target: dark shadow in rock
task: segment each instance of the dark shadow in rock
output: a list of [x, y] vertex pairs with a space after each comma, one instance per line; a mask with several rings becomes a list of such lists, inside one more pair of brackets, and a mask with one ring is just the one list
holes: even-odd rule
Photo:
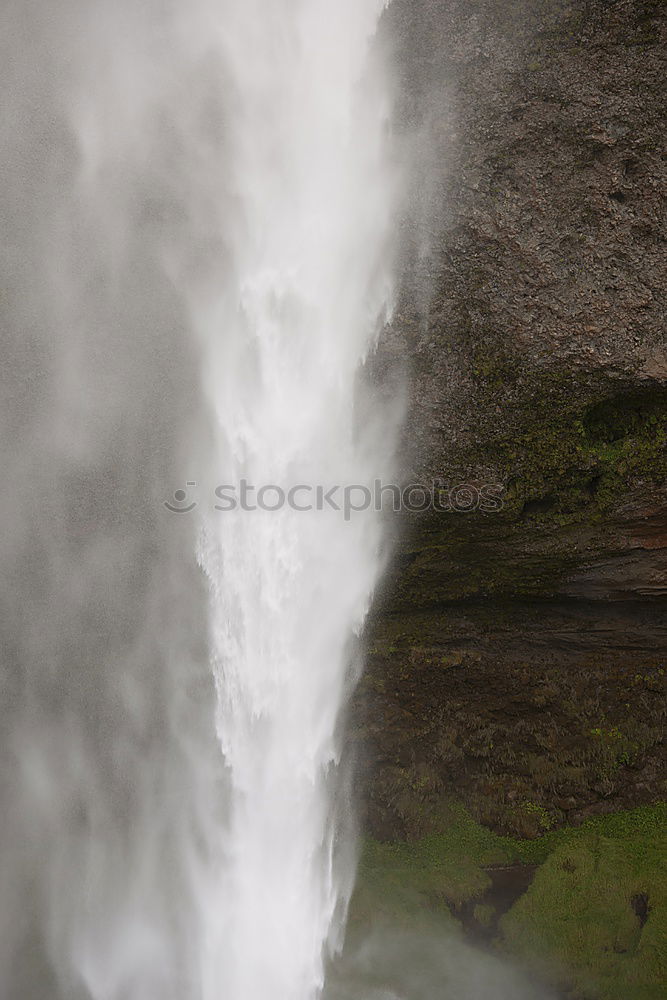
[[640, 926], [643, 929], [648, 919], [650, 912], [648, 893], [640, 893], [632, 896], [630, 901], [633, 911], [639, 920]]
[[499, 920], [529, 888], [532, 882], [537, 866], [524, 864], [514, 864], [506, 866], [495, 866], [484, 869], [491, 879], [491, 884], [482, 896], [473, 900], [468, 900], [459, 906], [450, 905], [451, 912], [460, 922], [468, 938], [477, 945], [490, 944], [497, 933]]
[[556, 503], [556, 498], [550, 495], [543, 498], [532, 500], [527, 502], [523, 505], [522, 512], [523, 515], [546, 513], [553, 509]]

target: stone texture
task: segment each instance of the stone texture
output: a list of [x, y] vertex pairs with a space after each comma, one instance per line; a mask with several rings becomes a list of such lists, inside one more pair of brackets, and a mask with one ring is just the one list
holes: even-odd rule
[[504, 509], [405, 516], [398, 522], [395, 560], [376, 603], [368, 635], [369, 667], [353, 710], [354, 732], [366, 772], [365, 797], [371, 829], [380, 836], [415, 835], [438, 826], [438, 803], [452, 793], [461, 793], [479, 817], [501, 829], [527, 834], [599, 811], [651, 801], [664, 794], [664, 753], [667, 561], [667, 341], [665, 333], [664, 153], [665, 6], [653, 0], [500, 3], [395, 0], [387, 16], [401, 68], [398, 126], [413, 154], [414, 185], [403, 231], [404, 281], [397, 314], [371, 365], [372, 376], [410, 385], [402, 453], [404, 479], [500, 487]]

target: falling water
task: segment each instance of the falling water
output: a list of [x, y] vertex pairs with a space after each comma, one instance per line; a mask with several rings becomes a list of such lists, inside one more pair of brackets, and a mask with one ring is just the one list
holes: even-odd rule
[[[202, 561], [210, 581], [214, 666], [219, 703], [218, 732], [231, 779], [230, 821], [225, 850], [226, 867], [211, 923], [217, 931], [208, 943], [206, 997], [224, 995], [237, 1000], [309, 1000], [323, 985], [324, 944], [334, 948], [344, 906], [331, 796], [339, 754], [337, 722], [350, 682], [350, 642], [363, 620], [378, 570], [377, 524], [371, 511], [350, 519], [317, 498], [336, 485], [339, 504], [347, 485], [368, 483], [374, 473], [372, 445], [354, 424], [357, 372], [389, 307], [387, 248], [391, 187], [386, 158], [387, 99], [368, 52], [383, 0], [346, 0], [333, 6], [329, 0], [289, 0], [283, 4], [228, 3], [223, 55], [235, 101], [231, 184], [237, 199], [229, 276], [225, 293], [198, 310], [199, 327], [210, 359], [208, 391], [216, 424], [219, 468], [225, 484], [252, 483], [269, 510], [224, 512], [206, 525]], [[281, 505], [277, 487], [293, 495], [300, 510]], [[360, 488], [354, 492], [355, 505], [364, 497]]]
[[[4, 569], [0, 584], [7, 669], [2, 678], [0, 795], [6, 821], [0, 831], [0, 997], [17, 1000], [310, 1000], [320, 992], [326, 955], [340, 942], [350, 878], [340, 821], [340, 716], [355, 675], [355, 643], [378, 573], [378, 515], [325, 510], [215, 511], [216, 485], [311, 486], [365, 484], [379, 471], [389, 435], [358, 374], [390, 307], [389, 253], [393, 181], [388, 152], [388, 90], [374, 38], [384, 0], [61, 0], [5, 0], [1, 16], [4, 174], [0, 186], [2, 292], [0, 303], [13, 391], [2, 399], [4, 483], [10, 487], [0, 548]], [[162, 503], [187, 482], [196, 510], [174, 515]]]

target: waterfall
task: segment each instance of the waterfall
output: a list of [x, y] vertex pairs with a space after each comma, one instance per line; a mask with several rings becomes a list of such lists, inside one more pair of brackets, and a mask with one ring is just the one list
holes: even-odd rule
[[248, 503], [266, 509], [222, 511], [206, 522], [201, 558], [211, 584], [212, 639], [218, 702], [217, 729], [230, 774], [230, 823], [225, 846], [226, 869], [214, 907], [218, 931], [209, 943], [207, 997], [229, 996], [235, 1000], [309, 1000], [322, 987], [324, 946], [335, 947], [346, 895], [336, 863], [336, 826], [330, 798], [339, 756], [336, 724], [349, 687], [351, 640], [363, 620], [378, 571], [378, 515], [369, 510], [346, 519], [343, 512], [316, 502], [325, 489], [358, 484], [357, 501], [373, 475], [373, 450], [354, 423], [357, 372], [389, 308], [390, 288], [386, 256], [391, 190], [386, 158], [387, 98], [369, 63], [369, 46], [383, 3], [373, 0], [289, 2], [229, 4], [223, 39], [233, 105], [232, 178], [235, 201], [230, 275], [224, 295], [198, 311], [198, 324], [209, 360], [207, 389], [215, 422], [219, 473], [226, 484], [250, 483], [258, 493]]
[[[380, 568], [378, 512], [339, 510], [346, 486], [356, 508], [391, 451], [389, 426], [359, 372], [391, 307], [390, 247], [395, 180], [388, 150], [389, 91], [375, 37], [385, 0], [62, 0], [6, 0], [1, 17], [4, 173], [0, 187], [2, 293], [0, 307], [15, 391], [0, 399], [4, 429], [3, 474], [11, 496], [0, 551], [5, 569], [0, 587], [7, 668], [2, 680], [0, 798], [7, 821], [0, 832], [0, 996], [20, 1000], [311, 1000], [321, 992], [327, 956], [340, 945], [351, 878], [340, 769], [344, 707], [358, 671], [356, 643]], [[246, 482], [257, 510], [231, 509], [226, 497]], [[185, 489], [189, 514], [164, 507]]]

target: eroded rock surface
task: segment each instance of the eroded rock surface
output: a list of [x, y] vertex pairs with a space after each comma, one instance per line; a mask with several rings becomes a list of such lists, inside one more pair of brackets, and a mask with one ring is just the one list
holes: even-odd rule
[[403, 446], [405, 480], [470, 485], [473, 497], [486, 483], [502, 487], [503, 510], [416, 514], [402, 519], [398, 551], [369, 628], [369, 667], [354, 708], [353, 729], [365, 767], [369, 828], [382, 837], [417, 835], [438, 826], [438, 802], [457, 791], [486, 823], [531, 836], [553, 825], [665, 797], [665, 673], [667, 669], [667, 342], [665, 333], [664, 150], [664, 92], [667, 21], [662, 0], [538, 2], [395, 0], [390, 12], [403, 70], [401, 128], [428, 138], [421, 160], [424, 182], [415, 194], [406, 238], [413, 253], [395, 323], [374, 361], [378, 371], [408, 378], [411, 398]]

